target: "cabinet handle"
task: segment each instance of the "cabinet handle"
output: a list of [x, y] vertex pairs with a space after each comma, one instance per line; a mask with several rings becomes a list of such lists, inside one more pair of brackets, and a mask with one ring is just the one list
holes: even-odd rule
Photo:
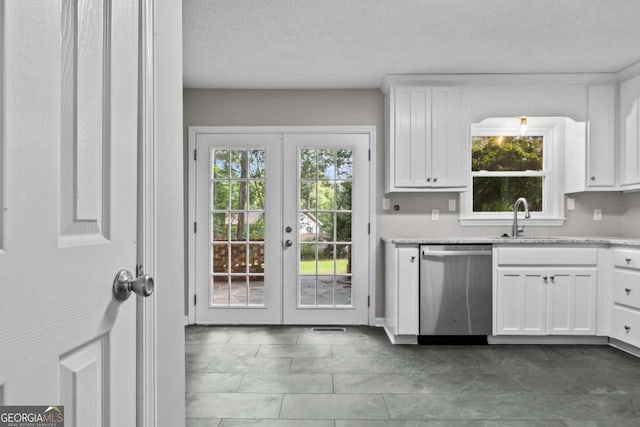
[[629, 288], [625, 288], [625, 292], [627, 293], [628, 296], [631, 292], [631, 289]]
[[410, 260], [410, 262], [413, 262], [411, 263], [415, 262], [416, 257], [414, 256], [412, 256]]
[[431, 180], [431, 178], [429, 177], [425, 180], [428, 182], [432, 181]]
[[632, 260], [632, 258], [628, 257], [624, 259], [626, 260], [625, 261], [628, 263], [630, 263]]
[[630, 326], [626, 325], [625, 324], [624, 328], [626, 332], [629, 332], [631, 328]]
[[437, 182], [438, 178], [439, 177], [434, 177], [433, 180], [433, 182]]
[[592, 181], [595, 181], [596, 179], [596, 177], [595, 176], [591, 176], [589, 179]]
[[548, 279], [548, 276], [542, 276], [543, 279], [546, 283]]
[[554, 281], [555, 279], [555, 275], [551, 275], [550, 277], [551, 281]]

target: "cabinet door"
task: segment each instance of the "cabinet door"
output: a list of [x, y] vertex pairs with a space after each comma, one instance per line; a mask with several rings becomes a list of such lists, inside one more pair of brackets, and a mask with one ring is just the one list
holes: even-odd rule
[[431, 187], [463, 187], [467, 185], [470, 171], [469, 159], [470, 159], [468, 128], [468, 117], [464, 94], [462, 88], [440, 87], [433, 87], [432, 92], [432, 115], [431, 166]]
[[639, 149], [640, 141], [639, 137], [640, 119], [639, 105], [640, 101], [640, 76], [632, 79], [622, 82], [620, 86], [620, 99], [621, 137], [623, 142], [622, 157], [624, 159], [622, 183], [624, 185], [636, 184], [640, 183], [640, 151]]
[[547, 283], [543, 278], [546, 274], [546, 270], [534, 268], [530, 269], [508, 268], [498, 268], [497, 287], [497, 307], [495, 307], [496, 323], [496, 335], [546, 335], [546, 307]]
[[615, 148], [615, 85], [594, 85], [588, 87], [588, 111], [587, 160], [587, 184], [588, 188], [610, 187], [616, 185]]
[[617, 339], [640, 348], [640, 312], [636, 310], [632, 310], [625, 307], [614, 305], [612, 316], [612, 322], [611, 337]]
[[628, 306], [629, 308], [640, 309], [640, 271], [628, 269], [616, 268], [614, 270], [613, 290], [612, 294], [614, 303]]
[[397, 250], [398, 257], [397, 294], [397, 302], [396, 311], [397, 315], [396, 330], [396, 334], [401, 335], [418, 335], [419, 331], [419, 247], [402, 247]]
[[548, 334], [553, 335], [595, 335], [596, 321], [596, 269], [563, 269], [561, 270], [550, 270], [548, 276], [548, 300], [547, 304], [548, 322]]
[[416, 88], [395, 88], [395, 103], [392, 107], [395, 120], [395, 135], [392, 148], [395, 160], [394, 165], [394, 171], [395, 187], [424, 187], [430, 184], [430, 166], [429, 161], [431, 146], [431, 87], [418, 87]]

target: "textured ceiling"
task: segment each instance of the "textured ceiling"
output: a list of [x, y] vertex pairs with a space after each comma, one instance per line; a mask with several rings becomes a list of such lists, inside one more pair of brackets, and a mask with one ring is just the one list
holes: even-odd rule
[[266, 89], [331, 88], [379, 88], [385, 74], [438, 73], [561, 73], [618, 71], [640, 60], [640, 0], [183, 0], [184, 62], [184, 86], [188, 88], [262, 88]]

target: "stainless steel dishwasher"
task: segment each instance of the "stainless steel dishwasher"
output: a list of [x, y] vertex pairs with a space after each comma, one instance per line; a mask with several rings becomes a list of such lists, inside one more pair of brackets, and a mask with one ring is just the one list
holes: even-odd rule
[[420, 271], [420, 343], [486, 343], [487, 336], [492, 334], [492, 249], [490, 245], [424, 245], [420, 247], [421, 256]]

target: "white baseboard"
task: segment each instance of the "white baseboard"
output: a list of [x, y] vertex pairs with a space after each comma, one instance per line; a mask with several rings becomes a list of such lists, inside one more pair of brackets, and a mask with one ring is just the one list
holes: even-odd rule
[[606, 345], [610, 343], [607, 337], [592, 336], [488, 336], [488, 344], [553, 344], [576, 345]]
[[609, 345], [620, 350], [640, 358], [640, 348], [634, 346], [618, 340], [614, 338], [610, 338], [609, 341]]
[[385, 323], [385, 319], [382, 317], [376, 317], [374, 321], [375, 322], [373, 326], [380, 327], [384, 327]]
[[395, 335], [391, 332], [387, 326], [384, 326], [384, 329], [388, 337], [392, 344], [417, 344], [417, 335]]

